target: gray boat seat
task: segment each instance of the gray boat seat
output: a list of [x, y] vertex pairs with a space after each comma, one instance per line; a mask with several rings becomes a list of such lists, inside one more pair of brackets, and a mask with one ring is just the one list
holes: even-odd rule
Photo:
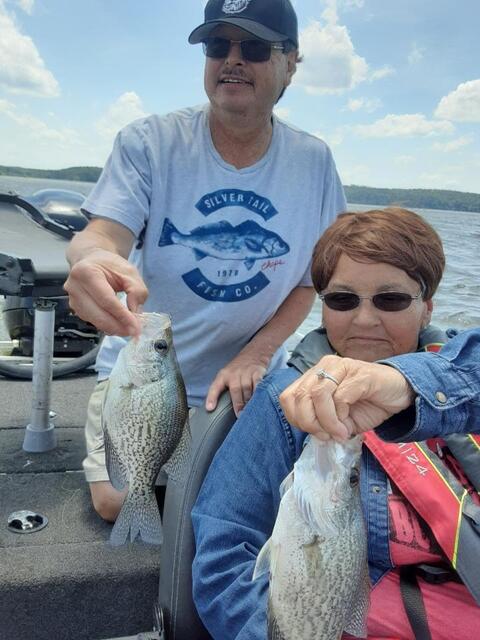
[[192, 595], [192, 563], [195, 551], [195, 544], [190, 514], [207, 471], [215, 453], [222, 443], [236, 419], [228, 390], [221, 397], [214, 412], [208, 412], [202, 407], [195, 410], [190, 420], [192, 436], [192, 460], [189, 474], [184, 484], [178, 484], [169, 479], [167, 483], [163, 513], [164, 539], [161, 550], [160, 563], [159, 602], [163, 615], [166, 640], [206, 640], [211, 638], [197, 614]]

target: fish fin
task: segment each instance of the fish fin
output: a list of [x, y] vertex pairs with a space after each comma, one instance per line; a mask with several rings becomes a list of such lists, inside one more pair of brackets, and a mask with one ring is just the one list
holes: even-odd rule
[[193, 249], [196, 260], [199, 261], [205, 258], [208, 254], [197, 249]]
[[257, 241], [257, 240], [247, 237], [245, 239], [245, 244], [247, 248], [251, 251], [259, 252], [262, 248], [262, 244]]
[[179, 442], [177, 446], [169, 459], [163, 467], [169, 478], [175, 482], [181, 484], [186, 480], [191, 464], [191, 443], [192, 441], [190, 427], [188, 417], [187, 417]]
[[363, 564], [362, 576], [359, 584], [359, 588], [356, 592], [351, 606], [349, 609], [350, 614], [345, 624], [344, 631], [349, 634], [359, 638], [367, 638], [367, 619], [369, 606], [371, 586], [368, 571], [368, 565], [366, 561]]
[[319, 515], [314, 511], [310, 494], [298, 477], [292, 489], [294, 493], [297, 508], [303, 520], [308, 526], [308, 528], [314, 531], [320, 530], [324, 533], [332, 535], [339, 532], [332, 528], [330, 521], [326, 512], [322, 514], [323, 517], [320, 523], [318, 520]]
[[283, 497], [288, 490], [292, 487], [294, 479], [294, 473], [292, 470], [284, 479], [281, 483], [279, 489], [280, 497], [283, 498]]
[[106, 466], [111, 484], [116, 490], [121, 491], [128, 483], [128, 472], [116, 450], [113, 444], [108, 431], [108, 426], [105, 420], [103, 420], [103, 428], [105, 448]]
[[111, 546], [119, 546], [126, 543], [128, 539], [133, 543], [138, 535], [142, 541], [148, 544], [153, 544], [160, 545], [163, 541], [163, 533], [161, 519], [154, 491], [152, 491], [145, 495], [145, 499], [140, 502], [134, 499], [134, 495], [129, 493], [116, 520], [111, 532], [110, 539]]
[[[129, 344], [129, 340], [127, 340], [125, 345], [120, 350], [116, 361], [109, 378], [107, 381], [107, 387], [104, 396], [104, 407], [110, 404], [115, 407], [118, 395], [121, 391], [130, 389], [134, 386], [128, 374], [127, 353], [126, 348]], [[117, 396], [112, 401], [111, 394], [117, 394]]]
[[192, 235], [206, 235], [217, 232], [221, 232], [230, 231], [234, 229], [231, 223], [225, 220], [211, 223], [198, 227], [194, 229], [189, 233]]
[[322, 565], [322, 556], [320, 543], [321, 541], [318, 535], [314, 535], [311, 541], [304, 543], [301, 548], [302, 548], [307, 576], [312, 580], [319, 579], [324, 572], [324, 568]]
[[262, 227], [254, 220], [246, 220], [235, 227], [235, 231], [242, 233], [249, 233], [256, 232], [260, 231], [264, 233], [267, 231]]
[[245, 267], [246, 265], [247, 270], [251, 270], [255, 263], [255, 259], [245, 259], [244, 262]]
[[172, 238], [172, 233], [179, 233], [174, 224], [170, 220], [169, 218], [165, 218], [160, 238], [157, 246], [166, 246], [171, 245], [176, 243]]
[[260, 551], [257, 557], [252, 577], [252, 581], [257, 579], [261, 576], [267, 573], [270, 574], [271, 564], [272, 541], [270, 537], [260, 550]]

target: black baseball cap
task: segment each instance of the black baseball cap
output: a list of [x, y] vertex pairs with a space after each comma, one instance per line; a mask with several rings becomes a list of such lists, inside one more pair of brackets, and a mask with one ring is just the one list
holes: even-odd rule
[[210, 35], [214, 28], [221, 24], [229, 24], [240, 28], [263, 40], [273, 42], [292, 41], [298, 49], [298, 27], [296, 14], [289, 0], [209, 0], [205, 8], [205, 22], [193, 30], [188, 39], [189, 43], [196, 44], [201, 42]]

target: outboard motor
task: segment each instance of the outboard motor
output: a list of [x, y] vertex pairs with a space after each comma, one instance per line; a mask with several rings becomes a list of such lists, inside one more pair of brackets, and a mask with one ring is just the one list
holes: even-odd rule
[[[4, 202], [9, 208], [8, 215], [2, 217], [2, 225], [9, 229], [9, 220], [15, 221], [13, 217], [24, 216], [45, 230], [45, 255], [49, 255], [50, 238], [52, 233], [66, 242], [87, 225], [89, 218], [81, 209], [86, 196], [76, 192], [57, 189], [45, 189], [28, 196], [22, 196], [14, 193], [0, 194], [0, 208]], [[55, 316], [54, 357], [67, 356], [80, 359], [79, 364], [86, 362], [82, 368], [91, 364], [94, 359], [101, 336], [94, 326], [82, 320], [72, 312], [68, 305], [68, 299], [59, 285], [53, 297], [56, 301]], [[33, 353], [34, 313], [33, 297], [20, 291], [18, 295], [6, 295], [3, 305], [3, 321], [11, 339], [19, 342], [12, 355], [31, 357]], [[3, 365], [1, 373], [14, 375], [14, 365]], [[19, 256], [19, 249], [9, 246], [0, 249], [5, 253], [14, 253]], [[27, 241], [22, 248], [24, 254], [29, 255]], [[68, 264], [60, 269], [64, 270], [66, 279]], [[54, 368], [60, 373], [63, 365]], [[2, 276], [8, 281], [8, 272]], [[85, 355], [91, 353], [91, 358]]]
[[[68, 305], [68, 299], [64, 298], [56, 299], [55, 316], [54, 357], [79, 357], [90, 351], [99, 343], [99, 333], [94, 326], [82, 320], [71, 311]], [[12, 355], [19, 355], [29, 357], [33, 357], [34, 315], [33, 299], [29, 297], [5, 296], [5, 301], [3, 305], [3, 320], [11, 340], [18, 340], [18, 346], [14, 348]]]

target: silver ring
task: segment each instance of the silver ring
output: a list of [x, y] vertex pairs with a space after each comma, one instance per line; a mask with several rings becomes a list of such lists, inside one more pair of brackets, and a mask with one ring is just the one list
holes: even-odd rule
[[329, 380], [333, 382], [337, 385], [339, 385], [339, 381], [337, 379], [322, 368], [320, 368], [315, 372], [318, 378], [321, 379], [325, 379]]

